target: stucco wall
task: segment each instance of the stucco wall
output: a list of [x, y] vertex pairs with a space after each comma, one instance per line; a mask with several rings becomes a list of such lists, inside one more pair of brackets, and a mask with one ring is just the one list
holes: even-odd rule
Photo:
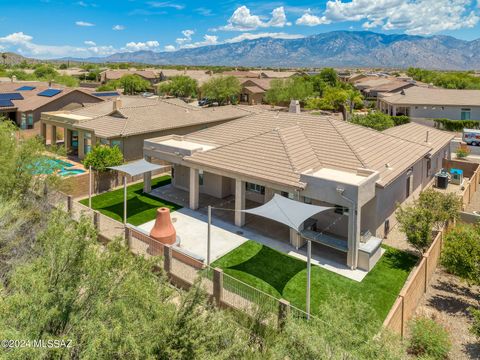
[[442, 111], [442, 105], [438, 106], [434, 106], [435, 108], [434, 110], [432, 106], [410, 106], [410, 117], [417, 118], [446, 118], [454, 120], [461, 120], [461, 108], [467, 108], [471, 109], [471, 120], [480, 120], [480, 107], [462, 106], [455, 106], [457, 107], [449, 106], [444, 106]]

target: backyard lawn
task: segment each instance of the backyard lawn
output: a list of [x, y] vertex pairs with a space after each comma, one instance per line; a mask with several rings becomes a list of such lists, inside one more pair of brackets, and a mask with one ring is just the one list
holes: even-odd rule
[[[173, 211], [178, 210], [181, 206], [158, 198], [143, 192], [143, 182], [127, 186], [127, 222], [137, 226], [154, 219], [156, 215], [156, 209], [160, 207], [166, 207]], [[119, 221], [123, 221], [123, 213], [124, 191], [122, 188], [116, 190], [104, 193], [96, 196], [92, 198], [92, 208], [107, 216]], [[152, 179], [152, 189], [166, 185], [171, 183], [171, 177], [167, 175]], [[88, 206], [88, 198], [81, 201], [81, 203]]]
[[[352, 299], [360, 299], [364, 302], [368, 303], [375, 312], [379, 321], [383, 321], [388, 313], [410, 272], [417, 260], [416, 256], [385, 246], [386, 251], [374, 268], [360, 283], [316, 266], [312, 265], [311, 290], [311, 308], [314, 315], [320, 302], [327, 301], [334, 293], [341, 293]], [[305, 262], [282, 253], [253, 241], [248, 241], [213, 263], [211, 267], [218, 267], [223, 269], [225, 273], [276, 297], [281, 297], [291, 302], [295, 306], [305, 310], [306, 278], [306, 266]]]

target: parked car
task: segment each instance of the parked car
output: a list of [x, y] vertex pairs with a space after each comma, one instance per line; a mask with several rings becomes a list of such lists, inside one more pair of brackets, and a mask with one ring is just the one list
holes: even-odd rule
[[469, 145], [476, 146], [480, 145], [480, 130], [474, 129], [465, 129], [467, 128], [463, 129], [463, 133], [462, 140]]

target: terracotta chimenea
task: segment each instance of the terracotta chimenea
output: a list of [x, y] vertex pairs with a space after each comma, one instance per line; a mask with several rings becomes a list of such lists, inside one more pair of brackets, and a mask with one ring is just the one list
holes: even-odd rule
[[171, 245], [176, 242], [176, 231], [172, 223], [170, 215], [170, 211], [167, 207], [157, 208], [157, 211], [155, 223], [150, 233], [150, 236], [164, 244]]

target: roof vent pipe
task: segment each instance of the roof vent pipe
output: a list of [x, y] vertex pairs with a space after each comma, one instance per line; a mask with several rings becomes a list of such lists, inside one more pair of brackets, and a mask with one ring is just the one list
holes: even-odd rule
[[426, 138], [425, 142], [428, 143], [429, 143], [429, 132], [427, 129], [426, 134]]
[[298, 100], [294, 100], [292, 99], [290, 103], [289, 110], [290, 113], [294, 113], [299, 114], [301, 112], [300, 105], [299, 101]]
[[120, 109], [122, 106], [122, 100], [119, 98], [118, 98], [113, 101], [113, 110], [115, 111], [120, 110]]

